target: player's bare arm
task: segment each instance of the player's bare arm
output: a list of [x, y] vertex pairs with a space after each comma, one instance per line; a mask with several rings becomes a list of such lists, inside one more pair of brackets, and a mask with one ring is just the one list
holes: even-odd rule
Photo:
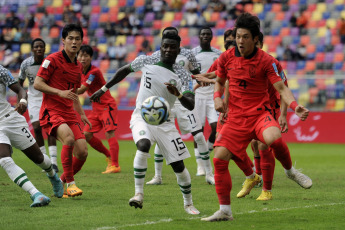
[[18, 82], [9, 86], [10, 89], [16, 93], [18, 98], [18, 102], [15, 109], [19, 114], [23, 114], [27, 109], [27, 95], [26, 91], [22, 88]]
[[273, 84], [273, 85], [287, 104], [294, 110], [296, 115], [300, 117], [302, 121], [306, 120], [309, 114], [309, 110], [303, 106], [302, 105], [298, 105], [291, 91], [282, 81], [279, 81]]
[[284, 133], [288, 132], [288, 125], [286, 117], [287, 117], [287, 110], [288, 106], [285, 102], [281, 96], [281, 109], [280, 107], [281, 113], [278, 119], [279, 124], [281, 128], [281, 132]]
[[84, 85], [81, 85], [81, 87], [77, 89], [77, 93], [78, 95], [82, 94], [88, 90], [90, 88]]
[[223, 95], [225, 83], [226, 79], [225, 78], [221, 78], [217, 77], [216, 80], [214, 92], [214, 103], [216, 111], [223, 113], [226, 111], [226, 107], [224, 102], [222, 98], [220, 97]]
[[188, 92], [184, 94], [180, 93], [178, 89], [172, 84], [165, 82], [167, 83], [163, 83], [166, 85], [169, 92], [177, 97], [180, 101], [183, 106], [189, 110], [193, 110], [195, 105], [195, 101], [194, 94], [192, 93], [188, 93]]
[[132, 72], [130, 65], [131, 64], [127, 64], [119, 69], [111, 79], [100, 89], [93, 94], [90, 98], [91, 101], [94, 102], [98, 102], [100, 101], [100, 97], [110, 88], [121, 81]]
[[71, 91], [74, 89], [64, 90], [60, 90], [50, 86], [46, 83], [45, 79], [44, 79], [41, 77], [37, 76], [35, 79], [34, 83], [34, 87], [35, 89], [47, 94], [57, 95], [60, 97], [69, 99], [74, 101], [79, 100], [78, 95], [75, 93]]
[[79, 97], [77, 101], [73, 101], [73, 104], [75, 109], [78, 113], [79, 114], [80, 114], [81, 121], [85, 124], [83, 125], [88, 124], [91, 130], [92, 126], [90, 122], [86, 116], [84, 111], [80, 103], [79, 99]]

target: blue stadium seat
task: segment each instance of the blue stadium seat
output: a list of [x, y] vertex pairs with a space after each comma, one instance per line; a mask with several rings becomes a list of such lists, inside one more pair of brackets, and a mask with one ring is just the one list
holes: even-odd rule
[[307, 61], [298, 61], [297, 64], [297, 70], [303, 70], [305, 68], [306, 62]]
[[337, 11], [343, 11], [345, 7], [344, 8], [344, 4], [340, 4], [342, 5], [336, 5], [335, 8]]
[[56, 21], [62, 21], [63, 17], [62, 18], [62, 14], [54, 14], [54, 17]]
[[343, 66], [343, 62], [336, 62], [335, 64], [334, 62], [333, 69], [336, 70], [341, 70]]
[[301, 39], [300, 40], [300, 36], [294, 36], [292, 40], [292, 44], [297, 45], [299, 44]]
[[127, 0], [127, 6], [133, 6], [135, 2], [134, 0]]
[[109, 12], [109, 8], [105, 6], [102, 6], [101, 11], [101, 13], [108, 13]]
[[271, 11], [272, 7], [272, 4], [265, 4], [264, 6], [263, 13], [265, 13]]
[[316, 50], [316, 52], [320, 53], [325, 51], [325, 46], [321, 44], [318, 44]]
[[52, 44], [51, 47], [50, 53], [54, 53], [59, 51], [59, 44]]
[[331, 12], [323, 12], [323, 19], [327, 20], [328, 19], [331, 17]]
[[20, 44], [12, 44], [11, 48], [12, 52], [19, 52], [20, 50]]

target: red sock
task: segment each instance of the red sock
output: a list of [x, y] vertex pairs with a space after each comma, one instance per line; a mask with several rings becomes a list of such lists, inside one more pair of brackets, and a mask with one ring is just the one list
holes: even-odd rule
[[116, 137], [111, 137], [113, 138], [109, 138], [108, 141], [110, 147], [110, 151], [111, 157], [112, 165], [115, 165], [117, 168], [119, 165], [118, 161], [119, 153], [119, 145]]
[[262, 179], [263, 179], [263, 190], [271, 190], [272, 188], [273, 179], [274, 173], [275, 163], [275, 159], [272, 151], [270, 150], [272, 149], [268, 149], [266, 150], [259, 150], [261, 158]]
[[276, 140], [269, 146], [273, 149], [276, 159], [279, 160], [283, 167], [288, 170], [292, 168], [292, 163], [290, 153], [288, 147], [284, 141], [283, 142], [282, 138], [280, 138]]
[[230, 191], [231, 193], [232, 183], [230, 173], [228, 169], [229, 161], [222, 160], [217, 158], [213, 158], [214, 168], [215, 172], [214, 176], [215, 182], [216, 192], [218, 196], [219, 204], [222, 205], [230, 205]]
[[61, 156], [61, 161], [63, 169], [63, 173], [61, 176], [61, 180], [68, 183], [74, 181], [73, 172], [72, 155], [74, 146], [63, 145], [62, 147]]
[[253, 174], [254, 173], [253, 169], [252, 169], [254, 165], [253, 164], [251, 160], [246, 153], [245, 159], [241, 160], [243, 159], [236, 158], [238, 157], [233, 158], [234, 161], [237, 165], [243, 172], [246, 176], [249, 176]]
[[[86, 160], [81, 160], [75, 157], [73, 157], [73, 163], [72, 161], [73, 169], [73, 176], [79, 172], [84, 164]], [[64, 174], [62, 174], [60, 178], [64, 183], [70, 183], [67, 180], [67, 176], [66, 178]]]
[[94, 136], [87, 142], [91, 145], [92, 149], [93, 148], [99, 152], [103, 153], [106, 157], [110, 157], [110, 155], [109, 151], [103, 144], [101, 140]]
[[258, 157], [254, 157], [255, 166], [256, 170], [256, 174], [257, 174], [261, 175], [262, 174], [260, 162], [261, 160], [260, 156]]

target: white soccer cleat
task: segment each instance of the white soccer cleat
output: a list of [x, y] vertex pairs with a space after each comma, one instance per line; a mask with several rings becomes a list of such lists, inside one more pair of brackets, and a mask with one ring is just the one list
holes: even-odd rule
[[308, 189], [312, 187], [312, 181], [309, 177], [302, 173], [298, 170], [294, 168], [293, 168], [289, 171], [285, 170], [285, 172], [288, 178], [294, 181], [302, 187], [306, 189]]
[[143, 205], [143, 194], [141, 193], [137, 193], [136, 195], [129, 200], [129, 205], [131, 206], [135, 206], [133, 207], [138, 208], [142, 209]]
[[196, 176], [205, 176], [206, 174], [205, 169], [200, 165], [197, 166], [197, 171]]
[[233, 220], [233, 218], [231, 214], [227, 214], [220, 210], [217, 211], [211, 216], [204, 218], [200, 219], [203, 221], [213, 222], [218, 221], [229, 221]]
[[192, 205], [194, 204], [189, 204], [191, 205], [185, 205], [184, 208], [187, 213], [193, 215], [197, 215], [201, 213]]
[[214, 175], [211, 173], [209, 175], [208, 173], [205, 177], [206, 182], [211, 185], [215, 185]]
[[161, 185], [162, 183], [162, 178], [157, 176], [154, 176], [150, 181], [145, 184], [148, 185]]

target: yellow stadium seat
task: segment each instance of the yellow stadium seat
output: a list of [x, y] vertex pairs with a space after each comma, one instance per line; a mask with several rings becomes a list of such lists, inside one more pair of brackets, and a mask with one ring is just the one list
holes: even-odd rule
[[107, 53], [107, 46], [108, 48], [107, 44], [98, 44], [97, 47], [101, 53]]
[[119, 12], [118, 15], [118, 20], [124, 19], [123, 18], [126, 16], [125, 12]]
[[52, 7], [56, 8], [57, 7], [61, 7], [63, 5], [63, 1], [61, 0], [53, 0]]
[[336, 5], [340, 5], [344, 4], [344, 0], [335, 0], [333, 4]]
[[49, 54], [51, 50], [51, 45], [48, 43], [46, 43], [45, 52], [45, 54]]
[[345, 10], [341, 11], [340, 17], [343, 18], [345, 18]]
[[[304, 106], [305, 106], [309, 103], [310, 97], [308, 90], [307, 92], [304, 92], [299, 94], [298, 103], [303, 105]], [[288, 82], [290, 83], [290, 81]], [[289, 85], [290, 88], [290, 84]]]
[[114, 7], [118, 6], [118, 0], [108, 0], [108, 5], [109, 9], [110, 7]]
[[256, 14], [259, 14], [263, 12], [263, 7], [264, 9], [263, 4], [259, 3], [255, 3], [257, 4], [254, 4], [253, 12]]
[[164, 22], [170, 22], [174, 20], [175, 14], [174, 12], [167, 12], [164, 14], [163, 21]]
[[123, 88], [128, 89], [130, 85], [131, 84], [127, 81], [121, 81], [119, 84], [118, 88]]
[[299, 89], [299, 84], [297, 79], [296, 78], [290, 79], [289, 80], [288, 85], [289, 83], [289, 88], [293, 90], [295, 89]]
[[318, 30], [317, 36], [320, 37], [325, 37], [327, 29], [325, 28], [327, 27], [320, 27]]
[[79, 100], [81, 105], [83, 106], [85, 101], [85, 97], [83, 95], [79, 95]]
[[217, 36], [216, 39], [217, 39], [217, 43], [220, 47], [224, 47], [224, 36]]
[[269, 54], [275, 58], [277, 58], [277, 56], [276, 52], [270, 52]]
[[20, 49], [22, 54], [27, 54], [31, 52], [31, 45], [28, 43], [24, 43], [22, 44]]
[[327, 19], [326, 24], [328, 26], [332, 29], [336, 28], [337, 23], [336, 19], [332, 18], [331, 19]]
[[336, 99], [335, 104], [334, 111], [343, 111], [345, 108], [345, 99]]
[[115, 44], [117, 46], [121, 44], [124, 45], [126, 44], [126, 38], [128, 38], [124, 35], [121, 35], [117, 36]]
[[268, 45], [267, 44], [263, 44], [263, 46], [262, 50], [266, 52], [268, 51]]
[[326, 86], [329, 85], [335, 85], [336, 83], [336, 82], [335, 78], [327, 78], [325, 81]]
[[312, 18], [311, 19], [315, 21], [318, 21], [322, 19], [322, 12], [316, 11], [315, 10], [312, 14]]
[[321, 13], [325, 12], [327, 10], [327, 6], [326, 3], [317, 3], [316, 11], [320, 12]]
[[204, 11], [203, 15], [205, 19], [205, 20], [209, 22], [211, 18], [211, 13], [208, 11]]

